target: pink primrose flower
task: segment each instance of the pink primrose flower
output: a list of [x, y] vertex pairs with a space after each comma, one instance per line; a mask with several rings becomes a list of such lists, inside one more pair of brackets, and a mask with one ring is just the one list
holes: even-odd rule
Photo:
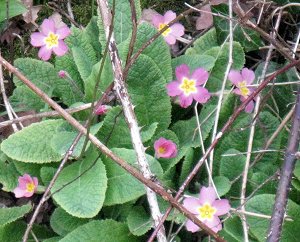
[[154, 145], [155, 153], [155, 157], [160, 158], [173, 158], [177, 156], [177, 147], [175, 143], [162, 137], [155, 141]]
[[38, 183], [38, 179], [35, 177], [31, 177], [31, 176], [27, 174], [23, 174], [25, 175], [19, 177], [18, 180], [18, 186], [14, 189], [13, 193], [14, 191], [16, 198], [25, 197], [31, 197], [37, 189]]
[[61, 69], [58, 73], [58, 76], [61, 78], [66, 78], [67, 74], [66, 71], [62, 70]]
[[[255, 75], [253, 71], [248, 69], [249, 68], [243, 68], [241, 71], [231, 70], [228, 75], [228, 78], [236, 87], [233, 92], [238, 95], [240, 96], [240, 100], [243, 102], [245, 100], [251, 95], [254, 90], [254, 88], [247, 87], [247, 86], [252, 84], [255, 78]], [[246, 106], [245, 111], [249, 113], [253, 111], [254, 106], [254, 102], [253, 100]]]
[[194, 99], [200, 103], [205, 103], [210, 99], [210, 94], [206, 88], [199, 86], [204, 84], [208, 79], [209, 75], [207, 71], [202, 68], [197, 68], [190, 76], [190, 69], [186, 64], [182, 64], [176, 68], [175, 72], [177, 80], [171, 82], [166, 85], [167, 90], [169, 96], [179, 96], [180, 106], [185, 108], [191, 105]]
[[38, 53], [39, 58], [40, 58], [45, 61], [49, 60], [53, 51], [57, 56], [61, 56], [65, 54], [68, 50], [68, 46], [64, 43], [63, 39], [65, 39], [71, 32], [69, 28], [65, 25], [61, 27], [57, 27], [52, 19], [45, 19], [41, 25], [40, 28], [40, 32], [36, 32], [31, 35], [31, 39], [30, 43], [35, 47], [41, 47]]
[[[182, 24], [178, 23], [174, 23], [174, 24], [167, 28], [162, 34], [162, 35], [167, 43], [170, 45], [172, 45], [176, 43], [176, 38], [184, 35], [184, 27]], [[176, 17], [176, 13], [173, 13], [175, 12], [168, 10], [163, 16], [159, 14], [154, 15], [152, 19], [152, 23], [159, 31], [163, 28], [168, 25], [168, 23], [175, 19]]]
[[[221, 220], [217, 217], [225, 214], [229, 212], [230, 208], [229, 200], [225, 199], [217, 200], [217, 196], [213, 187], [202, 187], [200, 191], [199, 198], [191, 197], [185, 198], [183, 202], [183, 206], [192, 213], [197, 216], [198, 219], [205, 224], [215, 232], [219, 232], [222, 228]], [[192, 232], [196, 232], [200, 230], [200, 228], [190, 220], [188, 220], [185, 225], [188, 231]]]
[[107, 111], [112, 107], [105, 105], [100, 105], [100, 106], [95, 108], [95, 111], [94, 111], [96, 115], [102, 115], [107, 113]]

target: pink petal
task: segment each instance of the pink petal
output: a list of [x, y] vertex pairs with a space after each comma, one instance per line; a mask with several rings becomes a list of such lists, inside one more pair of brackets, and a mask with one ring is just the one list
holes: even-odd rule
[[18, 187], [13, 190], [13, 191], [15, 195], [16, 198], [24, 197], [24, 194], [27, 192], [25, 190], [21, 189]]
[[54, 53], [58, 56], [62, 56], [67, 53], [68, 49], [68, 46], [62, 41], [64, 40], [60, 40], [58, 41], [58, 45], [57, 47], [53, 47], [53, 49]]
[[205, 69], [201, 68], [198, 68], [192, 73], [191, 78], [191, 79], [196, 80], [196, 86], [204, 84], [208, 79], [209, 75], [207, 71]]
[[181, 107], [186, 108], [192, 104], [193, 100], [193, 99], [192, 95], [186, 96], [183, 94], [179, 96], [180, 104]]
[[243, 80], [245, 80], [248, 85], [252, 84], [253, 80], [254, 82], [255, 76], [255, 75], [253, 71], [248, 69], [249, 68], [243, 68], [241, 72]]
[[59, 40], [61, 40], [65, 38], [71, 34], [71, 32], [70, 27], [69, 29], [66, 25], [65, 27], [60, 28], [56, 30], [56, 34], [59, 35]]
[[217, 197], [215, 191], [213, 187], [205, 187], [203, 186], [200, 191], [199, 197], [199, 201], [202, 205], [206, 203], [212, 204], [215, 201]]
[[237, 85], [239, 83], [243, 81], [243, 78], [239, 71], [233, 70], [231, 70], [228, 75], [228, 78], [233, 84]]
[[233, 91], [233, 93], [235, 93], [237, 95], [242, 95], [239, 88], [235, 88]]
[[190, 220], [187, 220], [186, 224], [185, 225], [187, 230], [193, 233], [199, 231], [200, 229], [200, 227], [199, 227], [194, 223]]
[[228, 200], [226, 199], [220, 199], [222, 200], [217, 200], [213, 202], [212, 207], [216, 208], [217, 210], [215, 214], [217, 216], [223, 215], [229, 212], [231, 207]]
[[250, 102], [245, 108], [245, 112], [250, 113], [253, 111], [254, 107], [254, 101], [253, 100], [251, 101]]
[[170, 10], [168, 11], [164, 14], [164, 23], [166, 24], [170, 22], [176, 18], [176, 13]]
[[174, 24], [170, 27], [171, 31], [171, 34], [176, 37], [180, 37], [184, 35], [184, 26], [182, 24], [176, 23]]
[[190, 197], [186, 198], [185, 198], [183, 202], [183, 206], [192, 213], [196, 215], [199, 214], [198, 208], [202, 206], [201, 205], [198, 198]]
[[35, 186], [35, 191], [37, 189], [38, 183], [38, 179], [35, 177], [33, 177], [33, 182]]
[[166, 150], [166, 152], [160, 157], [168, 158], [172, 158], [176, 157], [177, 153], [177, 147], [175, 143], [171, 141], [167, 141], [163, 146]]
[[46, 36], [48, 36], [49, 32], [55, 33], [56, 32], [55, 23], [52, 19], [44, 19], [44, 20], [40, 27], [42, 33]]
[[154, 149], [156, 150], [167, 141], [165, 138], [162, 137], [160, 138], [154, 142]]
[[35, 192], [31, 192], [25, 191], [25, 194], [24, 192], [23, 197], [31, 197], [34, 193]]
[[47, 46], [42, 46], [39, 51], [38, 54], [39, 58], [40, 58], [45, 61], [49, 60], [51, 56], [52, 50], [53, 49], [49, 49], [45, 47]]
[[197, 93], [193, 93], [192, 95], [195, 100], [200, 103], [205, 103], [209, 100], [211, 96], [207, 89], [202, 87], [197, 87]]
[[178, 81], [173, 81], [169, 83], [166, 86], [168, 94], [168, 95], [174, 97], [172, 96], [177, 96], [181, 94], [182, 92], [183, 91], [179, 88], [180, 84]]
[[152, 24], [157, 28], [159, 28], [159, 25], [163, 23], [164, 23], [164, 19], [162, 15], [158, 14], [157, 14], [153, 16], [152, 20]]
[[222, 225], [220, 219], [216, 216], [214, 216], [212, 220], [206, 220], [204, 223], [215, 232], [217, 233], [218, 231], [222, 230]]
[[176, 37], [170, 33], [168, 35], [164, 36], [164, 38], [167, 43], [167, 44], [172, 45], [174, 45], [176, 42]]
[[45, 37], [42, 33], [38, 32], [34, 32], [36, 33], [31, 34], [31, 38], [30, 42], [32, 46], [33, 45], [35, 47], [40, 47], [44, 45], [45, 45], [45, 44], [44, 40], [46, 36]]
[[183, 78], [188, 78], [189, 76], [190, 71], [189, 67], [185, 64], [183, 64], [181, 65], [176, 67], [175, 72], [176, 77], [179, 82], [181, 82]]
[[201, 12], [201, 16], [197, 18], [196, 23], [196, 29], [199, 30], [208, 28], [213, 25], [213, 17], [211, 13], [211, 9], [209, 4], [202, 6], [201, 10], [205, 11], [206, 12]]

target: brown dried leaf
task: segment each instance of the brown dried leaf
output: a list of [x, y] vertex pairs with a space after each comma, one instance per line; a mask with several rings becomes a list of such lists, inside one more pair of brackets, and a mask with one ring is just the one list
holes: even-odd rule
[[206, 5], [205, 5], [200, 9], [204, 11], [203, 13], [201, 10], [201, 16], [197, 18], [196, 23], [196, 29], [199, 30], [208, 28], [212, 26], [213, 22], [213, 17], [211, 13], [211, 8], [209, 4], [208, 4]]
[[23, 18], [26, 23], [35, 23], [35, 22], [38, 17], [38, 13], [41, 9], [42, 7], [40, 4], [39, 6], [35, 6], [31, 7], [28, 8], [28, 11], [23, 14], [22, 13]]
[[228, 0], [211, 0], [210, 3], [212, 5], [218, 5], [224, 3], [228, 3]]

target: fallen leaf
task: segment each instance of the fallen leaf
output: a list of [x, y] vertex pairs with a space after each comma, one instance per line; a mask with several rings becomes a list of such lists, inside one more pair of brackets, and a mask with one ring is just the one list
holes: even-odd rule
[[206, 5], [205, 5], [200, 9], [204, 11], [202, 12], [201, 10], [201, 13], [200, 17], [197, 18], [196, 23], [196, 29], [199, 30], [209, 28], [213, 23], [213, 17], [211, 13], [211, 8], [209, 4]]

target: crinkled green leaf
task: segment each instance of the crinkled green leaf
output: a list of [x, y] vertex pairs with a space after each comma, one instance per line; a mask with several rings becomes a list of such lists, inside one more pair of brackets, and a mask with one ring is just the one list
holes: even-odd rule
[[65, 236], [60, 242], [81, 242], [85, 241], [94, 242], [136, 242], [140, 240], [131, 235], [126, 224], [118, 222], [113, 220], [108, 219], [106, 220], [102, 220], [92, 221], [88, 223], [77, 228]]
[[90, 21], [89, 23], [84, 30], [84, 34], [87, 38], [92, 46], [96, 54], [98, 60], [100, 59], [101, 55], [102, 48], [100, 43], [99, 40], [99, 30], [97, 24], [97, 17], [95, 16], [93, 16]]
[[217, 176], [213, 178], [213, 180], [217, 189], [218, 193], [218, 194], [220, 197], [223, 196], [228, 193], [229, 189], [230, 191], [231, 185], [230, 180], [225, 176]]
[[87, 79], [92, 71], [93, 65], [88, 57], [82, 48], [76, 46], [72, 48], [72, 54], [77, 67], [82, 79], [85, 80]]
[[[73, 142], [75, 138], [78, 134], [78, 132], [63, 131], [55, 134], [51, 140], [50, 144], [53, 149], [55, 151], [63, 156], [66, 153]], [[84, 136], [82, 137], [81, 137], [79, 141], [75, 147], [72, 154], [73, 157], [79, 157], [81, 153], [86, 137]], [[90, 133], [94, 135], [98, 132], [101, 127], [103, 123], [103, 122], [95, 124], [96, 125], [91, 126]], [[89, 141], [85, 149], [87, 150], [90, 145]]]
[[194, 42], [192, 47], [191, 47], [187, 49], [185, 54], [188, 55], [193, 55], [198, 54], [196, 55], [201, 55], [205, 54], [206, 51], [214, 47], [218, 46], [216, 31], [216, 30], [217, 29], [213, 28], [206, 33]]
[[[229, 52], [229, 45], [230, 44], [226, 43], [221, 47], [214, 47], [205, 52], [205, 55], [209, 55], [217, 59], [216, 60], [214, 67], [211, 71], [210, 76], [207, 82], [206, 87], [210, 92], [218, 91], [221, 87], [223, 82], [226, 69], [228, 64]], [[245, 60], [245, 55], [243, 49], [239, 43], [237, 42], [233, 42], [233, 57], [232, 55], [233, 60], [232, 69], [238, 70], [242, 68], [244, 66]], [[227, 83], [228, 88], [231, 84], [228, 80]]]
[[54, 161], [60, 161], [61, 155], [55, 152], [50, 146], [49, 142], [64, 122], [63, 120], [47, 120], [39, 123], [35, 123], [8, 137], [10, 138], [3, 141], [1, 145], [1, 150], [8, 156], [13, 159], [24, 162], [39, 163], [46, 163]]
[[[71, 183], [58, 192], [53, 195], [54, 200], [67, 212], [73, 216], [81, 218], [90, 218], [96, 216], [102, 207], [105, 198], [105, 194], [107, 186], [107, 180], [105, 167], [99, 157], [97, 160], [97, 153], [91, 153], [84, 159], [77, 161], [63, 169], [58, 178], [51, 191], [52, 193], [61, 188], [68, 183], [71, 182]], [[79, 179], [73, 180], [79, 176]]]
[[[288, 200], [287, 209], [287, 216], [291, 218], [294, 221], [285, 221], [283, 224], [283, 229], [280, 241], [285, 242], [295, 242], [299, 241], [300, 234], [300, 230], [298, 229], [300, 225], [300, 206], [291, 200]], [[253, 197], [247, 201], [246, 206], [246, 211], [267, 215], [272, 215], [273, 206], [275, 199], [275, 195], [271, 194], [262, 194]], [[270, 223], [269, 219], [262, 218], [251, 216], [247, 216], [247, 222], [249, 226], [251, 233], [260, 241], [265, 241], [267, 235], [267, 231]]]
[[130, 231], [133, 235], [140, 236], [144, 234], [152, 228], [153, 222], [149, 214], [147, 214], [143, 207], [139, 206], [136, 206], [132, 208], [127, 218], [127, 220], [128, 226]]
[[0, 227], [12, 222], [22, 217], [30, 211], [32, 207], [30, 204], [29, 204], [18, 207], [2, 208], [0, 208]]
[[[23, 236], [27, 227], [27, 223], [20, 221], [15, 221], [15, 222], [8, 224], [4, 226], [0, 227], [0, 241], [3, 242], [17, 242], [22, 241]], [[34, 224], [32, 230], [33, 230], [35, 235], [40, 241], [44, 241], [44, 239], [50, 238], [54, 236], [56, 234], [44, 226], [42, 226]], [[32, 236], [30, 232], [27, 242], [36, 242], [36, 241]]]
[[[128, 1], [124, 0], [117, 0], [119, 1], [115, 1], [114, 22], [113, 24], [114, 28], [114, 33], [115, 39], [117, 44], [119, 44], [126, 40], [127, 38], [131, 36], [132, 25], [131, 14], [131, 9], [130, 4]], [[105, 46], [106, 40], [102, 22], [101, 18], [99, 13], [98, 23], [99, 31], [99, 39], [102, 46]], [[139, 1], [134, 1], [136, 9], [137, 18], [139, 19], [139, 17], [141, 13], [140, 5]], [[113, 2], [114, 1], [110, 0], [107, 2], [109, 2], [110, 8], [112, 8], [112, 4]]]
[[[132, 200], [136, 199], [145, 194], [145, 189], [144, 185], [114, 162], [108, 158], [104, 158], [104, 163], [107, 171], [108, 183], [108, 188], [106, 194], [106, 198], [104, 204], [107, 206], [118, 204], [122, 204]], [[135, 152], [136, 151], [122, 148], [115, 148], [111, 150], [116, 154], [122, 158], [128, 163], [132, 165], [137, 166], [137, 162]], [[145, 155], [149, 164], [150, 169], [152, 173], [159, 177], [163, 175], [163, 171], [158, 161], [149, 155]]]
[[[195, 69], [200, 67], [205, 69], [205, 70], [209, 71], [213, 68], [216, 59], [214, 57], [207, 55], [200, 55], [195, 54], [191, 55], [183, 55], [176, 58], [172, 59], [172, 66], [174, 71], [178, 65], [184, 64], [188, 65], [190, 67], [190, 71], [194, 71]], [[173, 75], [175, 78], [175, 73], [173, 70], [174, 75]]]
[[195, 153], [193, 148], [188, 148], [188, 150], [186, 152], [185, 156], [183, 160], [180, 176], [179, 180], [179, 184], [182, 184], [188, 175], [191, 171], [192, 170], [195, 156]]
[[4, 191], [10, 192], [11, 191], [18, 185], [18, 178], [20, 175], [16, 169], [13, 163], [14, 162], [8, 161], [8, 160], [5, 154], [1, 151], [0, 152], [0, 184], [2, 184], [2, 188], [0, 188]]
[[[71, 103], [79, 100], [79, 96], [74, 93], [74, 89], [67, 80], [58, 77], [57, 71], [51, 63], [42, 61], [28, 58], [20, 58], [15, 60], [15, 66], [30, 80], [38, 87], [51, 97], [58, 97], [67, 103]], [[17, 87], [25, 85], [14, 76], [14, 82]]]
[[80, 226], [89, 222], [89, 220], [87, 219], [80, 218], [74, 217], [69, 214], [62, 209], [62, 208], [59, 207], [55, 209], [55, 210], [52, 214], [50, 220], [50, 224], [52, 228], [54, 231], [55, 232], [60, 235], [63, 236], [67, 234], [75, 229]]
[[19, 86], [14, 89], [13, 94], [10, 98], [10, 100], [11, 104], [15, 107], [19, 107], [24, 109], [25, 110], [37, 110], [37, 111], [45, 107], [45, 104], [42, 99], [38, 96], [31, 90], [24, 86]]

